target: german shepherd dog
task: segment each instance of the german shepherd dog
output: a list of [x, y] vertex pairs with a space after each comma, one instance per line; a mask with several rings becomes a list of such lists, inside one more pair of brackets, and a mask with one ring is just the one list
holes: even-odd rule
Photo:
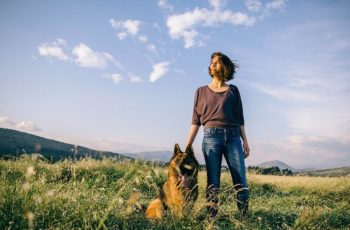
[[168, 177], [161, 189], [158, 197], [150, 203], [146, 211], [146, 217], [150, 219], [160, 219], [163, 217], [165, 209], [169, 209], [172, 214], [179, 218], [183, 217], [185, 212], [190, 211], [198, 197], [198, 170], [199, 164], [195, 157], [193, 149], [191, 145], [188, 145], [185, 152], [182, 152], [178, 144], [175, 144], [174, 150], [174, 154], [171, 159], [169, 164]]

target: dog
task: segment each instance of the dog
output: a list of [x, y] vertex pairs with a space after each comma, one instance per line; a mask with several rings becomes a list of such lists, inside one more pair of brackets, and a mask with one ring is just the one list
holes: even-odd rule
[[172, 214], [179, 218], [182, 218], [186, 212], [190, 211], [198, 197], [198, 172], [199, 164], [195, 157], [193, 149], [191, 145], [187, 145], [185, 152], [182, 152], [178, 144], [175, 144], [174, 153], [169, 164], [168, 177], [164, 184], [160, 190], [158, 198], [157, 198], [150, 203], [146, 211], [146, 217], [149, 219], [158, 220], [162, 218], [166, 209], [169, 209]]

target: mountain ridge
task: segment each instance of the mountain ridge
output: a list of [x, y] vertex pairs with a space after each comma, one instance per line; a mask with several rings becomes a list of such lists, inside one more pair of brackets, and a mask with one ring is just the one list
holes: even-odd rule
[[122, 153], [122, 155], [128, 156], [133, 158], [136, 159], [152, 161], [164, 162], [164, 163], [169, 161], [171, 158], [173, 154], [173, 152], [171, 151], [146, 151], [144, 152], [126, 153]]
[[[165, 150], [163, 151], [150, 151], [131, 153], [117, 153], [110, 151], [100, 151], [77, 145], [70, 144], [28, 133], [6, 128], [0, 128], [0, 157], [15, 157], [27, 153], [39, 153], [48, 159], [54, 161], [70, 158], [79, 158], [88, 156], [99, 159], [106, 157], [116, 157], [120, 159], [138, 159], [148, 161], [156, 161], [162, 163], [169, 162], [174, 152]], [[272, 167], [276, 166], [280, 168], [280, 170], [289, 169], [293, 172], [298, 174], [310, 172], [310, 175], [326, 174], [331, 170], [337, 173], [333, 174], [342, 175], [342, 174], [347, 175], [350, 167], [332, 168], [319, 170], [314, 168], [300, 169], [296, 169], [283, 162], [278, 160], [269, 161], [256, 165], [259, 167]]]
[[37, 153], [41, 154], [48, 159], [52, 161], [56, 161], [68, 158], [78, 158], [89, 156], [95, 158], [110, 157], [114, 157], [122, 159], [132, 159], [121, 154], [105, 151], [100, 151], [77, 145], [70, 144], [46, 138], [32, 134], [11, 129], [0, 128], [0, 157], [9, 156], [16, 156], [21, 155], [27, 153]]
[[258, 164], [257, 166], [262, 168], [275, 167], [279, 167], [280, 170], [287, 169], [291, 170], [292, 172], [297, 171], [296, 169], [281, 161], [277, 160], [272, 160], [274, 161], [269, 161]]

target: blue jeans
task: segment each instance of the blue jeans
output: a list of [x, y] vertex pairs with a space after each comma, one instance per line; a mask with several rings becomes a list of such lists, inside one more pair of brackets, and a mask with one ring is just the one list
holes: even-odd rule
[[210, 127], [208, 128], [204, 127], [204, 136], [202, 145], [202, 149], [206, 163], [207, 173], [207, 184], [206, 199], [212, 204], [211, 209], [215, 216], [217, 212], [218, 197], [218, 193], [220, 186], [220, 179], [222, 156], [224, 156], [232, 178], [234, 187], [237, 192], [237, 206], [240, 211], [245, 208], [247, 208], [249, 195], [248, 187], [245, 168], [244, 156], [241, 139], [240, 138], [240, 127], [229, 128], [219, 127]]

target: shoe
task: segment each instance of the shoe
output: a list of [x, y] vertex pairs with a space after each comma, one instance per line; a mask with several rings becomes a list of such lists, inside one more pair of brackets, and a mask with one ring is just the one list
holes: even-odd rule
[[238, 210], [238, 215], [240, 220], [243, 220], [248, 218], [248, 203], [242, 204], [241, 202], [237, 202]]

